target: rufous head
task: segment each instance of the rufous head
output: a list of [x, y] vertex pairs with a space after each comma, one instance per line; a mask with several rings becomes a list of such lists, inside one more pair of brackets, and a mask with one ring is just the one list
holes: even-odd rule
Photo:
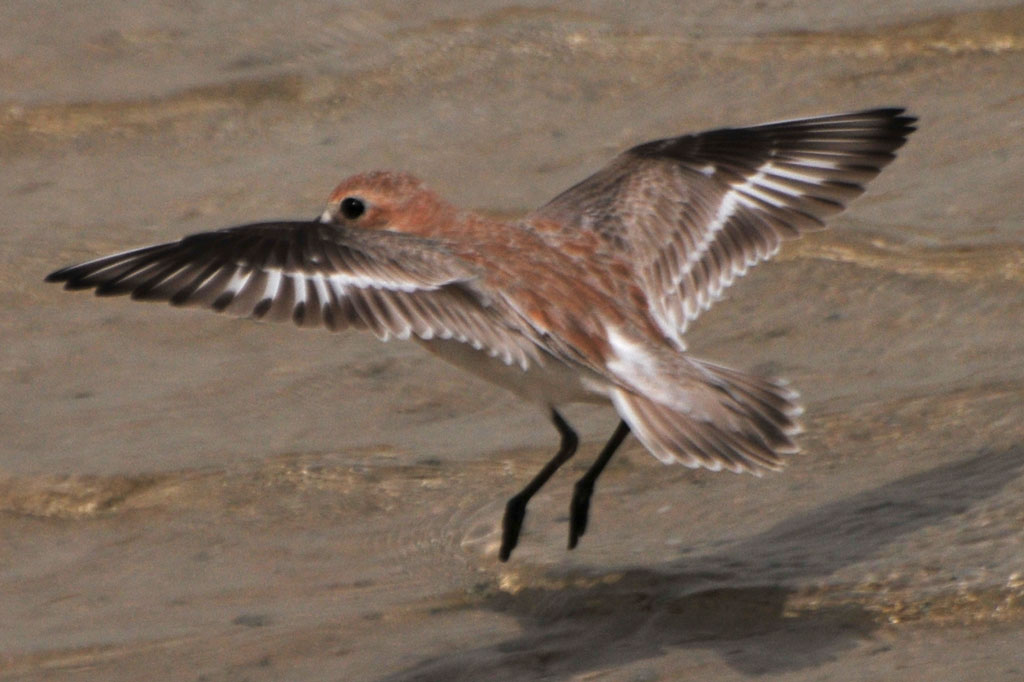
[[425, 186], [421, 180], [408, 173], [384, 171], [374, 171], [353, 176], [342, 181], [330, 195], [327, 206], [320, 218], [321, 222], [331, 223], [367, 229], [391, 230], [416, 234], [429, 234], [435, 225], [453, 220], [456, 212], [454, 208]]

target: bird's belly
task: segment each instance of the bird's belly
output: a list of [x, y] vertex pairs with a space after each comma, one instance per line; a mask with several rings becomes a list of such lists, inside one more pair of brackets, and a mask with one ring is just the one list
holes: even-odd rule
[[533, 360], [528, 369], [524, 370], [517, 364], [509, 365], [484, 351], [474, 349], [471, 345], [453, 340], [432, 339], [418, 341], [426, 349], [448, 362], [490, 382], [500, 386], [528, 401], [549, 406], [580, 402], [609, 403], [605, 380], [595, 373], [582, 368], [576, 368], [549, 357], [542, 366]]

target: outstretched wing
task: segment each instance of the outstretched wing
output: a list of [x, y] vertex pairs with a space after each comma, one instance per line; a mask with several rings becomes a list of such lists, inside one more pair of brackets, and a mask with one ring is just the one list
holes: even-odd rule
[[130, 295], [133, 299], [168, 301], [175, 305], [201, 306], [236, 316], [292, 321], [299, 326], [323, 326], [335, 331], [350, 327], [370, 329], [379, 337], [457, 339], [524, 368], [538, 358], [538, 349], [507, 315], [501, 315], [480, 285], [474, 268], [452, 254], [436, 241], [395, 232], [359, 230], [318, 222], [277, 222], [246, 225], [189, 236], [179, 241], [145, 247], [71, 266], [51, 273], [45, 280], [65, 283], [65, 289], [95, 289], [97, 295]]
[[682, 345], [682, 335], [688, 325], [749, 267], [774, 255], [781, 241], [824, 226], [824, 219], [841, 211], [892, 158], [914, 128], [914, 117], [903, 115], [903, 109], [877, 109], [868, 111], [781, 122], [746, 128], [724, 129], [644, 143], [623, 153], [602, 170], [563, 193], [533, 214], [533, 218], [560, 223], [570, 230], [592, 230], [603, 240], [610, 252], [626, 253], [663, 333]]

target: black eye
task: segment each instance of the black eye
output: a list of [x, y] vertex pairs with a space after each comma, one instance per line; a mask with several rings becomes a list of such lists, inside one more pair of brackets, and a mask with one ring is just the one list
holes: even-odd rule
[[360, 199], [352, 197], [346, 197], [341, 202], [339, 208], [342, 215], [349, 220], [353, 220], [358, 218], [363, 215], [366, 209], [365, 203]]

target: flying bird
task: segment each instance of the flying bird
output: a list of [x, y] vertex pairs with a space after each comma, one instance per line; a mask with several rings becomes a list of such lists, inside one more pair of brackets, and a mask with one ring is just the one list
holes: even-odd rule
[[381, 339], [414, 339], [431, 352], [542, 407], [561, 436], [557, 453], [506, 506], [499, 558], [505, 562], [517, 544], [529, 500], [576, 451], [579, 437], [558, 410], [572, 402], [610, 403], [622, 420], [587, 472], [576, 482], [570, 504], [569, 549], [584, 535], [596, 480], [630, 431], [661, 462], [755, 474], [783, 466], [782, 456], [798, 451], [792, 436], [799, 432], [797, 394], [781, 383], [688, 355], [683, 333], [739, 275], [775, 254], [783, 241], [823, 227], [825, 219], [842, 211], [891, 160], [913, 130], [915, 119], [896, 107], [710, 131], [644, 143], [623, 152], [602, 169], [517, 221], [501, 221], [454, 207], [407, 173], [377, 171], [352, 176], [335, 187], [321, 216], [311, 221], [253, 223], [189, 236], [177, 241], [140, 248], [56, 270], [45, 279], [71, 288], [207, 308], [228, 314], [333, 330], [368, 329]]

